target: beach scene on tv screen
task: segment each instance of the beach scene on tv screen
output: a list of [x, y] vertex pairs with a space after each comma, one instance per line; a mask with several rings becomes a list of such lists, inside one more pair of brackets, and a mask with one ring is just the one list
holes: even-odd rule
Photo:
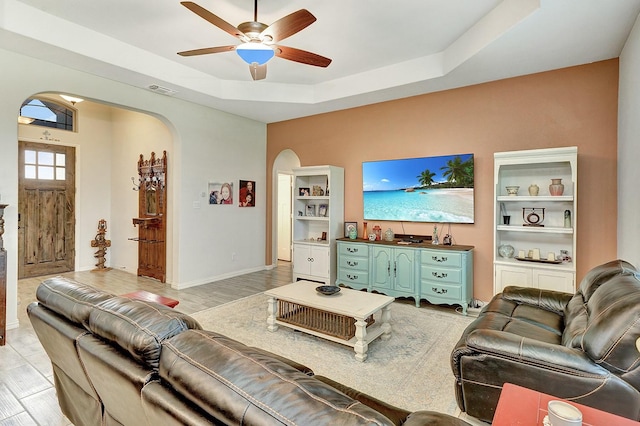
[[377, 220], [446, 223], [474, 223], [474, 178], [473, 153], [453, 155], [379, 161], [363, 162], [363, 196], [365, 220]]

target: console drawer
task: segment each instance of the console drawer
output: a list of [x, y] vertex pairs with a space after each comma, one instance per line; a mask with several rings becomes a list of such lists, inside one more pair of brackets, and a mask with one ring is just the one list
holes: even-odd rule
[[421, 277], [423, 281], [428, 281], [432, 283], [440, 283], [461, 284], [461, 269], [455, 269], [441, 268], [435, 267], [422, 265], [421, 270]]
[[369, 275], [368, 271], [351, 271], [340, 269], [338, 272], [338, 283], [348, 286], [352, 284], [358, 284], [362, 287], [367, 287], [369, 282]]
[[352, 271], [363, 271], [367, 272], [369, 269], [369, 262], [368, 258], [357, 257], [349, 256], [339, 256], [339, 268], [342, 269]]
[[458, 302], [462, 300], [462, 290], [461, 286], [449, 285], [437, 283], [422, 281], [422, 291], [421, 296], [426, 298], [428, 300], [449, 299]]
[[340, 256], [359, 257], [363, 257], [368, 258], [369, 252], [369, 248], [367, 244], [362, 243], [358, 243], [338, 242], [338, 252]]
[[462, 255], [459, 253], [455, 253], [442, 250], [438, 251], [430, 250], [424, 250], [421, 256], [421, 263], [424, 265], [436, 265], [450, 267], [462, 267]]

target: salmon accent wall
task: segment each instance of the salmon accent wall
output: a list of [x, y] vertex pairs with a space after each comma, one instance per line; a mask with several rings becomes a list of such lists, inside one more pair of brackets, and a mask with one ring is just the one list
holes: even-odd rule
[[[282, 150], [291, 149], [299, 156], [302, 166], [330, 164], [345, 168], [345, 220], [362, 223], [362, 161], [473, 153], [475, 164], [475, 224], [453, 224], [451, 228], [455, 244], [474, 245], [474, 299], [489, 300], [493, 293], [493, 153], [504, 151], [570, 146], [578, 146], [577, 283], [594, 266], [616, 258], [617, 198], [617, 137], [618, 59], [487, 83], [267, 125], [267, 190], [272, 191], [271, 172], [274, 160]], [[266, 264], [272, 264], [272, 196], [271, 191], [267, 195], [267, 219]], [[405, 233], [431, 235], [434, 225], [404, 222]], [[397, 233], [404, 231], [399, 222], [380, 222], [381, 228], [391, 227]]]

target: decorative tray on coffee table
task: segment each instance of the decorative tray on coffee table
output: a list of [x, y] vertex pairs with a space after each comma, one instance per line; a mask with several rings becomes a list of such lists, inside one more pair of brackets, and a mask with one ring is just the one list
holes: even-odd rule
[[325, 286], [327, 285], [323, 286], [316, 287], [316, 291], [321, 294], [326, 295], [332, 295], [337, 293], [341, 291], [340, 287], [336, 286]]

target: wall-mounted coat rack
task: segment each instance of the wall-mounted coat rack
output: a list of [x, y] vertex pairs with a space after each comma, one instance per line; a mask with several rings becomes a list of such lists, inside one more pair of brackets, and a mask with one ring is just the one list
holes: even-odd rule
[[136, 183], [134, 177], [134, 190], [138, 192], [139, 200], [139, 212], [138, 217], [133, 218], [133, 225], [138, 227], [138, 237], [130, 239], [138, 242], [138, 276], [145, 276], [157, 279], [164, 283], [166, 279], [166, 213], [167, 209], [166, 201], [167, 165], [166, 150], [161, 158], [156, 158], [154, 151], [149, 160], [145, 160], [141, 153], [138, 163], [138, 182]]

